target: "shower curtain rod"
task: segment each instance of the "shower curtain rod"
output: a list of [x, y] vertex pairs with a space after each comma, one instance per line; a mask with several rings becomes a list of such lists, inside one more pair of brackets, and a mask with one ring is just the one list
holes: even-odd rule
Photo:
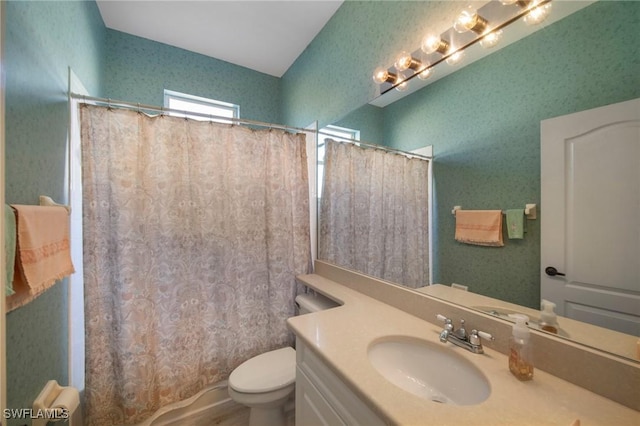
[[[409, 157], [413, 157], [418, 158], [424, 160], [432, 160], [432, 157], [410, 152], [392, 148], [381, 145], [373, 144], [360, 141], [360, 140], [344, 138], [340, 138], [338, 139], [331, 139], [337, 142], [349, 143], [373, 149], [378, 149], [392, 153], [402, 155]], [[316, 132], [320, 135], [331, 136], [335, 137], [335, 134], [325, 133], [321, 131]]]
[[[327, 133], [314, 129], [308, 129], [291, 126], [270, 123], [238, 118], [233, 118], [167, 108], [124, 101], [88, 96], [74, 93], [70, 93], [69, 96], [74, 99], [80, 100], [84, 103], [105, 104], [109, 107], [113, 107], [125, 109], [131, 109], [139, 111], [152, 111], [157, 112], [163, 115], [174, 113], [194, 115], [212, 120], [215, 119], [230, 121], [236, 124], [242, 124], [253, 125], [261, 127], [297, 132], [312, 133], [331, 137], [335, 137], [335, 135]], [[347, 142], [374, 149], [380, 149], [389, 152], [422, 159], [427, 160], [432, 160], [432, 157], [427, 156], [391, 148], [381, 145], [373, 144], [351, 139], [341, 138], [338, 142]]]
[[290, 126], [237, 118], [233, 118], [194, 112], [163, 107], [110, 99], [104, 98], [94, 97], [71, 93], [69, 97], [80, 100], [84, 103], [106, 104], [109, 107], [114, 107], [124, 109], [131, 109], [139, 111], [152, 111], [160, 113], [160, 115], [166, 115], [172, 113], [191, 115], [206, 118], [210, 120], [218, 119], [232, 122], [235, 124], [244, 124], [275, 129], [299, 132], [308, 132], [317, 133], [316, 129], [307, 129]]

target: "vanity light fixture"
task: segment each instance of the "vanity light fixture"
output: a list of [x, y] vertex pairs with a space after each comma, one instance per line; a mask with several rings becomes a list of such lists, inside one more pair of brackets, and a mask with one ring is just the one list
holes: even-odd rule
[[398, 75], [390, 72], [381, 67], [374, 69], [373, 79], [377, 84], [388, 83], [395, 84], [398, 80]]
[[484, 35], [480, 41], [480, 45], [484, 48], [491, 48], [497, 45], [502, 37], [502, 30], [494, 30]]
[[548, 16], [550, 12], [551, 8], [551, 2], [545, 2], [541, 4], [543, 2], [537, 1], [532, 5], [528, 14], [524, 18], [524, 22], [529, 25], [535, 25], [539, 24], [545, 20]]
[[398, 78], [396, 82], [395, 89], [400, 92], [406, 91], [408, 88], [408, 82], [404, 75], [402, 73], [398, 73]]
[[502, 4], [507, 5], [516, 4], [523, 9], [527, 9], [528, 13], [524, 17], [524, 22], [529, 25], [536, 25], [544, 21], [550, 13], [551, 7], [551, 0], [500, 0]]
[[421, 71], [419, 71], [418, 75], [417, 75], [419, 79], [424, 80], [429, 79], [427, 78], [431, 77], [433, 71], [433, 67], [428, 63], [426, 63]]
[[486, 29], [488, 25], [488, 20], [479, 15], [474, 7], [470, 5], [464, 8], [459, 14], [454, 23], [453, 27], [457, 32], [462, 33], [469, 31], [472, 31], [477, 34], [482, 34]]
[[478, 10], [471, 6], [465, 7], [458, 15], [452, 27], [440, 34], [429, 34], [422, 41], [419, 49], [413, 52], [402, 51], [397, 57], [392, 67], [385, 69], [381, 67], [374, 71], [373, 79], [377, 84], [385, 86], [381, 89], [382, 94], [393, 88], [399, 91], [407, 90], [409, 81], [416, 77], [420, 80], [424, 80], [433, 75], [434, 68], [442, 62], [446, 62], [450, 65], [458, 64], [462, 59], [467, 49], [476, 44], [488, 49], [494, 47], [500, 42], [504, 28], [521, 19], [529, 25], [535, 25], [545, 20], [549, 14], [552, 0], [492, 0]]
[[446, 58], [446, 63], [450, 65], [455, 65], [461, 62], [464, 56], [464, 50], [458, 50], [453, 53]]
[[399, 91], [405, 91], [408, 87], [408, 82], [405, 76], [401, 73], [393, 73], [388, 71], [381, 67], [378, 67], [374, 72], [372, 77], [374, 81], [378, 84], [389, 83], [393, 85]]
[[444, 40], [439, 36], [433, 35], [429, 35], [425, 37], [421, 45], [421, 49], [425, 54], [429, 54], [437, 52], [443, 55], [447, 54], [450, 46], [448, 42]]
[[422, 68], [422, 64], [420, 60], [416, 59], [408, 52], [402, 51], [397, 58], [394, 64], [395, 68], [400, 72], [404, 71], [408, 69], [411, 69], [416, 71]]

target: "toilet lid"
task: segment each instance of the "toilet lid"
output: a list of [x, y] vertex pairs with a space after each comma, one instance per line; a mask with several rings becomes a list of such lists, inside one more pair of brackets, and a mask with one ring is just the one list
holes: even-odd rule
[[231, 374], [228, 382], [232, 389], [239, 392], [250, 393], [260, 393], [267, 392], [279, 389], [289, 385], [295, 382], [296, 360], [295, 350], [290, 347], [285, 347], [280, 349], [261, 354], [246, 361], [236, 368]]

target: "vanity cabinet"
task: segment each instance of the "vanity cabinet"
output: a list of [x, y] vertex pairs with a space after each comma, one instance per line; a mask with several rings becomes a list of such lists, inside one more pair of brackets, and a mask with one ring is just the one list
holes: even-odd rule
[[296, 370], [296, 390], [295, 398], [296, 402], [295, 419], [296, 426], [310, 426], [325, 425], [329, 426], [342, 425], [353, 425], [376, 426], [385, 424], [359, 397], [355, 395], [321, 359], [299, 339], [297, 339], [296, 346], [297, 365]]

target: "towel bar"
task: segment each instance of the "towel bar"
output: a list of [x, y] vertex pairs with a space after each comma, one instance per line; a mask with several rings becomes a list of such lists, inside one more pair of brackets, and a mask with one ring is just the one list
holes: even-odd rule
[[[524, 213], [528, 220], [533, 220], [537, 219], [537, 205], [535, 204], [526, 204], [525, 206]], [[451, 212], [455, 217], [457, 211], [462, 209], [462, 207], [460, 206], [454, 206]], [[506, 210], [502, 210], [502, 214], [506, 214]]]
[[39, 198], [39, 202], [40, 206], [58, 206], [63, 207], [67, 210], [68, 214], [71, 214], [71, 207], [67, 205], [59, 204], [53, 201], [54, 200], [50, 197], [41, 195]]

